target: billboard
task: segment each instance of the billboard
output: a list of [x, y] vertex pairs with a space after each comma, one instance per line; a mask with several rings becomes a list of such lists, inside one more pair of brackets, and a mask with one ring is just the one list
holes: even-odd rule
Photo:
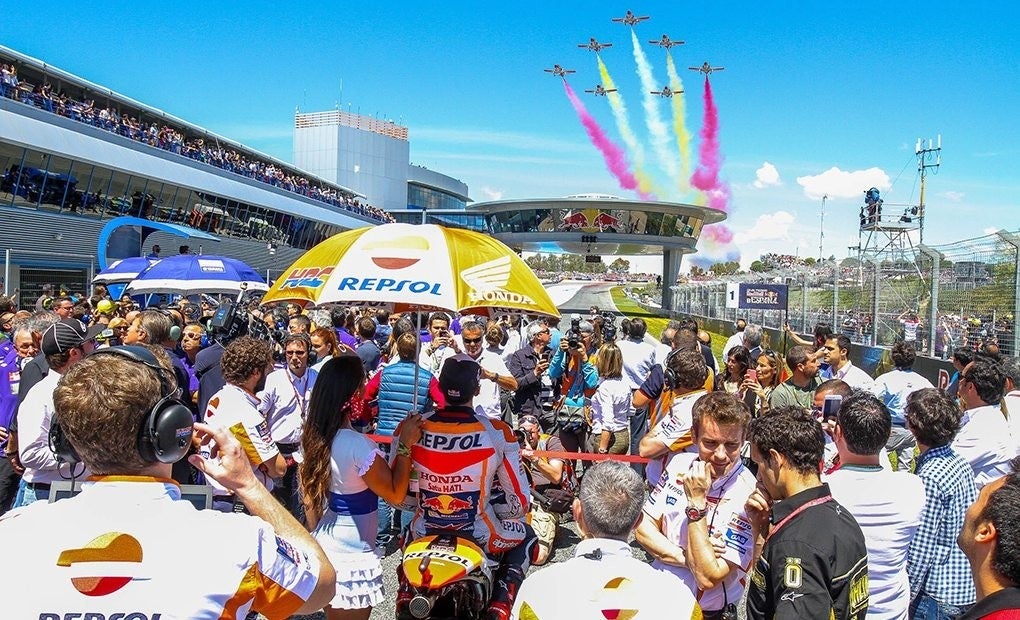
[[739, 284], [738, 305], [739, 309], [787, 310], [788, 302], [788, 286], [784, 284], [766, 284], [743, 283]]

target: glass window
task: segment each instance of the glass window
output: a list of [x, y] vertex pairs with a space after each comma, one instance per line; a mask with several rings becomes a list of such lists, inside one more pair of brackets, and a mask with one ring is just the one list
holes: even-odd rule
[[129, 189], [131, 181], [131, 176], [121, 172], [114, 172], [112, 176], [108, 192], [109, 200], [107, 212], [111, 217], [116, 217], [130, 214], [132, 205], [131, 197], [129, 193]]

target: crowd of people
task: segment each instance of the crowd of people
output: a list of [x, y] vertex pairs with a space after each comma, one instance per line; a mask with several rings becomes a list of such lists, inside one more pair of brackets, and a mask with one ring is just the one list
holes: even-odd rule
[[[905, 342], [892, 347], [893, 370], [873, 378], [849, 360], [850, 338], [823, 328], [781, 354], [770, 347], [760, 326], [740, 320], [717, 361], [707, 333], [690, 317], [671, 321], [652, 339], [642, 317], [618, 319], [598, 308], [562, 319], [403, 313], [368, 308], [243, 305], [234, 309], [247, 329], [225, 332], [211, 300], [143, 309], [96, 286], [90, 296], [45, 290], [31, 311], [0, 298], [0, 383], [0, 436], [8, 459], [0, 462], [0, 534], [27, 563], [9, 582], [26, 594], [40, 578], [74, 584], [45, 597], [7, 598], [12, 617], [61, 617], [90, 600], [99, 614], [140, 604], [149, 617], [242, 617], [255, 610], [272, 619], [325, 608], [327, 618], [366, 618], [389, 594], [405, 616], [419, 591], [400, 567], [397, 593], [384, 593], [381, 558], [431, 533], [457, 531], [492, 560], [492, 590], [484, 618], [603, 617], [605, 609], [632, 609], [638, 617], [735, 618], [742, 603], [747, 618], [985, 618], [1001, 609], [1020, 609], [1019, 461], [1020, 365], [993, 348], [960, 351], [958, 376], [942, 391], [912, 370], [917, 351]], [[198, 587], [172, 560], [196, 530], [215, 538], [208, 580]], [[115, 578], [94, 578], [87, 562], [142, 561], [148, 580], [160, 592], [181, 592], [172, 600]], [[582, 536], [574, 558], [526, 574], [553, 559], [562, 523], [573, 518]], [[54, 484], [68, 478], [88, 481], [79, 496], [48, 503]], [[181, 500], [180, 484], [205, 486], [212, 498], [206, 511]], [[113, 608], [82, 597], [99, 588]], [[631, 536], [652, 562], [632, 557]]]
[[381, 222], [395, 221], [385, 210], [363, 203], [354, 196], [324, 185], [271, 162], [262, 160], [221, 145], [216, 141], [209, 143], [204, 136], [189, 135], [180, 128], [155, 122], [145, 122], [111, 104], [105, 107], [97, 106], [94, 99], [87, 96], [80, 100], [73, 99], [64, 89], [56, 93], [47, 81], [32, 85], [19, 80], [16, 65], [4, 63], [0, 65], [0, 96], [16, 100], [77, 121], [180, 155], [355, 213], [373, 218]]

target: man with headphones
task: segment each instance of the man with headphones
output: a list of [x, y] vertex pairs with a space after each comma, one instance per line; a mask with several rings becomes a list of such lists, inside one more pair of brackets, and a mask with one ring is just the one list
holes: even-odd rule
[[[19, 570], [5, 576], [5, 614], [15, 618], [126, 617], [142, 619], [243, 617], [255, 610], [272, 619], [316, 612], [334, 596], [335, 574], [326, 556], [302, 526], [276, 502], [253, 474], [243, 448], [228, 430], [193, 423], [190, 410], [178, 399], [179, 392], [165, 351], [156, 347], [126, 346], [103, 349], [65, 373], [53, 396], [59, 425], [51, 440], [55, 451], [67, 459], [79, 459], [95, 474], [77, 496], [50, 504], [40, 503], [6, 514], [0, 521], [0, 535], [19, 560]], [[190, 463], [242, 500], [254, 517], [199, 510], [181, 498], [181, 490], [170, 478], [172, 463], [186, 455], [194, 434], [206, 446], [213, 440], [218, 448], [207, 457], [191, 455]], [[202, 579], [180, 568], [197, 533], [212, 545], [212, 553], [202, 554]], [[38, 595], [39, 583], [47, 584], [45, 596]]]
[[49, 438], [54, 408], [54, 391], [63, 375], [95, 350], [95, 338], [104, 328], [99, 325], [88, 328], [78, 319], [64, 319], [49, 326], [43, 333], [40, 346], [50, 370], [43, 379], [33, 386], [18, 409], [20, 461], [25, 468], [23, 475], [24, 488], [15, 501], [15, 507], [27, 505], [39, 500], [48, 500], [51, 484], [62, 479], [87, 475], [73, 464], [69, 467], [59, 461], [50, 449]]

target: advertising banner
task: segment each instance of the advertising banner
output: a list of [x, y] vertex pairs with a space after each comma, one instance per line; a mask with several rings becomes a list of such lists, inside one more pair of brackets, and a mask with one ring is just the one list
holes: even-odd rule
[[738, 308], [743, 309], [780, 310], [787, 310], [788, 298], [788, 286], [784, 284], [762, 284], [742, 283], [739, 287]]

